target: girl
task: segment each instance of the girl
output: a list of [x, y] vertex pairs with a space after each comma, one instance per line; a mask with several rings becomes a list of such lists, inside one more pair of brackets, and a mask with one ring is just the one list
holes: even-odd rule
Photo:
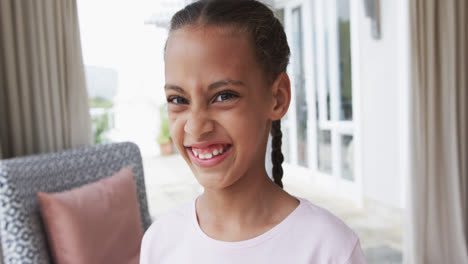
[[[171, 134], [177, 148], [204, 189], [203, 193], [181, 208], [157, 220], [146, 232], [143, 239], [140, 260], [140, 264], [191, 263], [215, 264], [224, 263], [334, 263], [338, 264], [365, 263], [358, 237], [341, 221], [327, 211], [302, 198], [292, 196], [282, 189], [282, 164], [280, 119], [286, 114], [291, 99], [290, 81], [286, 73], [290, 52], [283, 27], [266, 6], [254, 0], [202, 0], [189, 5], [175, 14], [171, 21], [170, 31], [165, 50], [165, 90], [167, 98]], [[273, 135], [272, 154], [274, 182], [270, 180], [265, 169], [265, 157], [269, 131]]]

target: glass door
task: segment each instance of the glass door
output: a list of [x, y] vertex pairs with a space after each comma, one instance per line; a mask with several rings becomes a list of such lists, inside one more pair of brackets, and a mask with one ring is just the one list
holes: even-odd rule
[[284, 132], [286, 137], [283, 141], [286, 151], [286, 161], [293, 165], [310, 168], [313, 174], [319, 175], [338, 189], [353, 193], [359, 192], [357, 187], [355, 133], [353, 103], [354, 99], [351, 36], [351, 0], [317, 0], [303, 1], [291, 0], [281, 1], [278, 9], [285, 27], [291, 50], [291, 60], [288, 70], [291, 81], [292, 98], [289, 111], [283, 122]]
[[303, 39], [302, 14], [302, 7], [299, 6], [292, 9], [291, 13], [292, 31], [291, 47], [292, 53], [292, 69], [294, 82], [295, 104], [295, 112], [296, 132], [297, 144], [296, 148], [297, 154], [297, 164], [301, 166], [307, 167], [309, 166], [308, 157], [308, 139], [307, 134], [308, 112], [307, 96], [306, 92], [304, 72], [304, 62]]

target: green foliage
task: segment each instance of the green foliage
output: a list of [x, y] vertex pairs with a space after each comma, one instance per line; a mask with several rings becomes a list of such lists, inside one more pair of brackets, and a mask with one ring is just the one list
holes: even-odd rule
[[114, 104], [110, 101], [104, 98], [99, 97], [95, 97], [93, 98], [89, 98], [89, 107], [92, 108], [105, 108], [107, 109], [112, 107], [113, 105]]
[[[96, 144], [102, 143], [106, 143], [109, 141], [105, 137], [105, 133], [110, 130], [109, 123], [109, 117], [107, 113], [92, 117], [92, 123], [94, 142]], [[113, 103], [105, 98], [97, 97], [92, 97], [94, 98], [89, 98], [88, 102], [90, 108], [109, 109], [113, 107]]]
[[169, 143], [171, 139], [171, 134], [170, 136], [168, 117], [167, 112], [165, 108], [165, 105], [161, 105], [159, 111], [160, 109], [160, 129], [159, 134], [157, 138], [157, 142], [160, 144], [164, 144]]
[[103, 135], [105, 135], [103, 134], [109, 130], [108, 114], [102, 114], [104, 115], [100, 115], [92, 120], [93, 131], [94, 137], [94, 143], [97, 144], [102, 143], [106, 143], [107, 141]]

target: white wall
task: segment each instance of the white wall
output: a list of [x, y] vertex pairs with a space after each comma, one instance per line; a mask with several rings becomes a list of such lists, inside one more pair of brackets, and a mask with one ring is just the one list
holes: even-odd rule
[[407, 11], [407, 0], [381, 0], [381, 38], [376, 40], [372, 38], [370, 20], [365, 14], [363, 1], [358, 1], [358, 25], [359, 29], [357, 33], [359, 45], [358, 49], [360, 112], [360, 122], [359, 127], [362, 139], [361, 151], [362, 165], [362, 185], [364, 197], [398, 207], [404, 207], [404, 188], [407, 165], [403, 157], [407, 157], [407, 132], [408, 126], [406, 122], [408, 113], [407, 99], [408, 84], [407, 80], [408, 44], [408, 26], [406, 17]]

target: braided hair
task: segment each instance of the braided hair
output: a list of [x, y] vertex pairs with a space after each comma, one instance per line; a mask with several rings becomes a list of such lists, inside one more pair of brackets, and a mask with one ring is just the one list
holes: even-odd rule
[[[290, 50], [284, 29], [280, 21], [275, 17], [273, 12], [267, 6], [260, 2], [255, 0], [200, 0], [186, 6], [186, 7], [176, 13], [171, 19], [169, 32], [176, 30], [188, 25], [197, 26], [213, 25], [216, 26], [225, 26], [245, 32], [250, 39], [254, 48], [256, 58], [263, 70], [267, 79], [270, 84], [274, 81], [279, 74], [286, 71], [290, 56]], [[282, 136], [280, 119], [272, 122], [271, 132], [272, 136], [272, 156], [273, 170], [272, 172], [274, 181], [278, 186], [283, 187], [282, 180], [283, 173], [282, 164], [284, 158], [281, 150]]]
[[282, 141], [281, 120], [277, 120], [272, 122], [271, 132], [272, 138], [272, 149], [271, 158], [273, 165], [272, 173], [274, 182], [279, 186], [283, 188], [282, 180], [283, 172], [282, 164], [284, 160], [284, 157], [281, 150]]

